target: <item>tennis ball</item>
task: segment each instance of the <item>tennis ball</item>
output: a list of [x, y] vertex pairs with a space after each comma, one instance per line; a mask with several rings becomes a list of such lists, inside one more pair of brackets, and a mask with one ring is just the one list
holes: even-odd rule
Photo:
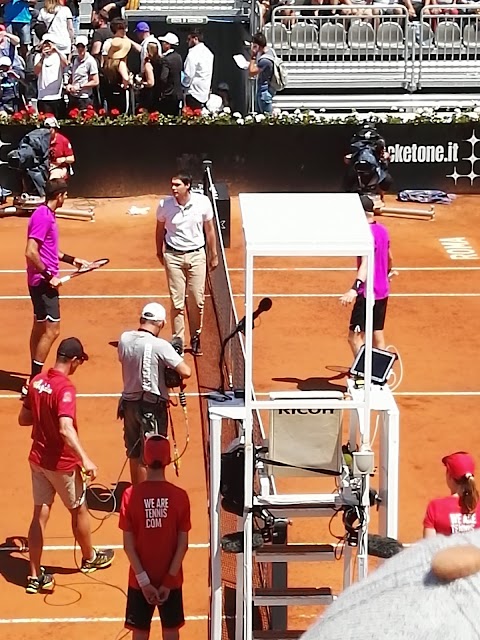
[[480, 548], [473, 545], [461, 545], [463, 546], [452, 547], [442, 550], [436, 553], [432, 560], [431, 567], [432, 573], [440, 580], [447, 582], [458, 579], [467, 577], [480, 571]]

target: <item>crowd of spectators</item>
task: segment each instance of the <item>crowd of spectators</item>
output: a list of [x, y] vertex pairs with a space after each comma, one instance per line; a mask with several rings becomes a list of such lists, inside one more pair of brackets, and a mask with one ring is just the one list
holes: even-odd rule
[[120, 15], [126, 0], [108, 3], [103, 0], [94, 0], [89, 35], [79, 34], [78, 0], [46, 0], [40, 10], [35, 9], [36, 0], [0, 0], [1, 13], [0, 22], [0, 118], [24, 109], [32, 113], [50, 113], [60, 120], [91, 107], [103, 113], [132, 114], [141, 109], [170, 116], [179, 115], [182, 108], [201, 111], [210, 100], [214, 60], [214, 55], [203, 42], [203, 33], [194, 29], [187, 36], [188, 52], [184, 61], [177, 50], [180, 44], [179, 36], [171, 32], [158, 37], [153, 35], [147, 22], [138, 22], [133, 32], [129, 32], [127, 22]]

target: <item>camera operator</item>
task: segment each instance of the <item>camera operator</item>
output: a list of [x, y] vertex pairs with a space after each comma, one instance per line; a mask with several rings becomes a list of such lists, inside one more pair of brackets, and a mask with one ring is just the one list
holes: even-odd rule
[[0, 117], [5, 117], [14, 113], [20, 109], [20, 76], [12, 69], [12, 62], [10, 58], [6, 56], [2, 56], [0, 59]]
[[152, 301], [143, 308], [140, 319], [140, 325], [137, 330], [127, 331], [121, 335], [118, 346], [118, 356], [122, 365], [123, 389], [118, 416], [124, 420], [124, 439], [127, 455], [129, 459], [132, 485], [138, 484], [146, 479], [146, 469], [143, 458], [143, 444], [146, 434], [153, 433], [166, 436], [168, 431], [168, 404], [169, 400], [166, 375], [177, 374], [178, 385], [191, 376], [191, 369], [170, 343], [158, 336], [166, 323], [166, 311], [162, 305]]
[[353, 137], [350, 143], [351, 152], [343, 157], [347, 168], [345, 180], [345, 190], [363, 195], [378, 195], [382, 200], [385, 193], [391, 186], [393, 181], [388, 171], [390, 156], [387, 150], [385, 141], [377, 131], [374, 125], [367, 124], [362, 127]]

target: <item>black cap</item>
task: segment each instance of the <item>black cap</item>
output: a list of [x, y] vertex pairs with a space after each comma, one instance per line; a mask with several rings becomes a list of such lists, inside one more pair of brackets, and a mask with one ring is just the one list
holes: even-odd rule
[[79, 339], [74, 337], [70, 337], [63, 340], [60, 344], [57, 351], [57, 357], [60, 356], [70, 359], [77, 358], [86, 361], [90, 358], [88, 356], [84, 351], [83, 346]]
[[364, 210], [366, 212], [374, 213], [374, 201], [367, 195], [360, 195], [360, 199]]

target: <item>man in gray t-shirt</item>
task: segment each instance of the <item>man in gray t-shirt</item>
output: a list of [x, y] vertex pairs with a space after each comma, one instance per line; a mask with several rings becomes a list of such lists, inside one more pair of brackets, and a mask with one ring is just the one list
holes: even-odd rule
[[143, 463], [143, 443], [146, 433], [154, 432], [166, 436], [168, 431], [168, 390], [165, 379], [165, 368], [169, 367], [177, 372], [182, 380], [190, 377], [191, 372], [190, 368], [169, 342], [159, 337], [160, 332], [166, 323], [166, 312], [163, 306], [154, 302], [146, 305], [142, 311], [139, 330], [125, 331], [120, 338], [118, 346], [119, 359], [122, 365], [123, 389], [118, 415], [124, 419], [124, 439], [127, 455], [129, 459], [132, 484], [136, 484], [146, 479], [146, 469]]
[[88, 37], [81, 35], [76, 38], [76, 46], [78, 55], [75, 57], [71, 67], [69, 82], [66, 87], [66, 90], [69, 95], [69, 110], [76, 108], [83, 110], [93, 103], [92, 98], [93, 90], [97, 88], [99, 84], [99, 74], [97, 62], [93, 56], [87, 52]]

